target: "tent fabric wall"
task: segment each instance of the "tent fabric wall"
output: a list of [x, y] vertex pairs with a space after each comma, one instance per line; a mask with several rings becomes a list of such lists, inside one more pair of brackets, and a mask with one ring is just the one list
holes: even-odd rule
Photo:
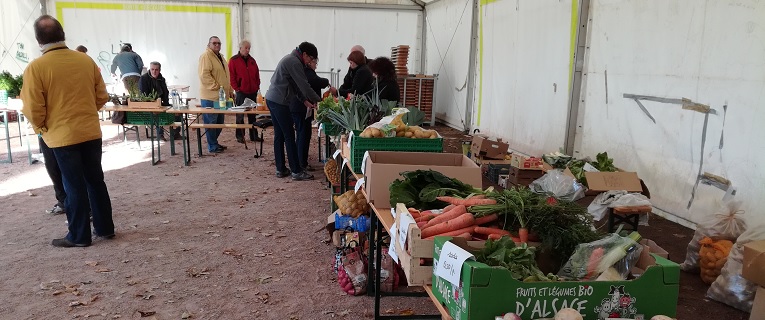
[[500, 0], [496, 1], [481, 1], [479, 43], [479, 54], [477, 106], [474, 110], [473, 125], [483, 133], [508, 141], [513, 149], [530, 154], [538, 154], [557, 150], [564, 145], [569, 93], [571, 20], [572, 0]]
[[473, 23], [472, 10], [472, 0], [442, 0], [426, 7], [426, 54], [426, 74], [439, 74], [437, 84], [435, 101], [439, 102], [434, 106], [437, 118], [448, 125], [460, 129], [465, 129], [469, 124], [464, 123], [466, 110], [467, 88], [469, 73], [471, 27]]
[[[673, 0], [626, 1], [592, 0], [590, 13], [591, 21], [584, 83], [576, 143], [577, 156], [591, 156], [606, 150], [622, 169], [638, 172], [651, 190], [653, 204], [658, 208], [691, 222], [697, 222], [716, 208], [724, 192], [711, 186], [699, 185], [691, 210], [686, 208], [698, 173], [699, 163], [703, 159], [703, 171], [728, 178], [737, 189], [736, 199], [743, 200], [749, 218], [763, 219], [762, 211], [755, 206], [756, 200], [765, 198], [765, 171], [759, 161], [765, 157], [765, 149], [760, 142], [765, 135], [765, 109], [763, 103], [765, 96], [765, 29], [761, 23], [765, 14], [765, 3], [758, 1], [725, 0], [721, 1]], [[704, 155], [701, 151], [704, 114], [683, 109], [679, 106], [654, 102], [642, 102], [656, 120], [655, 124], [642, 112], [633, 100], [623, 98], [623, 94], [636, 94], [670, 98], [687, 98], [714, 108], [719, 114], [709, 116]], [[718, 146], [724, 129], [723, 147]], [[722, 108], [728, 106], [727, 114]]]
[[33, 28], [34, 21], [40, 14], [40, 2], [37, 0], [16, 0], [14, 1], [0, 1], [0, 42], [0, 72], [7, 71], [14, 75], [22, 74], [28, 63], [34, 59], [40, 56], [39, 47], [35, 38]]
[[[319, 62], [317, 71], [341, 70], [341, 80], [349, 68], [347, 58], [351, 47], [358, 44], [364, 47], [368, 58], [373, 59], [379, 56], [390, 57], [391, 47], [404, 44], [410, 46], [409, 67], [411, 71], [417, 65], [419, 56], [415, 53], [419, 51], [418, 24], [422, 12], [416, 11], [376, 10], [345, 8], [283, 6], [261, 5], [245, 5], [245, 36], [252, 44], [251, 55], [257, 59], [260, 69], [273, 70], [281, 58], [304, 41], [309, 41], [316, 45], [319, 51]], [[261, 91], [267, 90], [272, 72], [261, 72]]]
[[88, 48], [88, 54], [97, 62], [107, 83], [112, 91], [118, 94], [124, 92], [121, 82], [117, 81], [110, 76], [110, 68], [114, 56], [119, 53], [122, 42], [131, 43], [134, 51], [141, 56], [146, 67], [152, 60], [162, 63], [162, 73], [170, 85], [191, 85], [189, 96], [197, 96], [199, 81], [197, 71], [198, 59], [206, 47], [209, 37], [213, 35], [219, 36], [223, 44], [221, 52], [229, 58], [237, 46], [231, 43], [232, 33], [236, 32], [235, 27], [238, 23], [237, 5], [145, 1], [120, 2], [100, 1], [49, 1], [48, 10], [61, 21], [67, 34], [67, 43], [71, 49], [81, 44]]

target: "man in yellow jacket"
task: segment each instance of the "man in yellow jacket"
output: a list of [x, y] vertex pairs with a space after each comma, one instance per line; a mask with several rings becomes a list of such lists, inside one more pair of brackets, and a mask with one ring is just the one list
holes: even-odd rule
[[109, 99], [104, 82], [97, 66], [91, 58], [66, 47], [63, 26], [55, 19], [47, 14], [37, 19], [34, 25], [35, 35], [44, 55], [28, 64], [23, 76], [24, 82], [21, 95], [24, 105], [22, 111], [28, 118], [36, 133], [41, 134], [45, 143], [52, 149], [62, 174], [66, 196], [64, 205], [68, 223], [68, 233], [65, 238], [52, 240], [52, 245], [58, 247], [86, 247], [92, 243], [89, 213], [92, 209], [93, 227], [97, 237], [114, 238], [114, 227], [111, 204], [101, 164], [102, 152], [102, 136], [98, 111]]
[[[200, 94], [201, 106], [204, 108], [212, 108], [218, 99], [219, 90], [222, 86], [228, 98], [233, 97], [233, 91], [230, 85], [229, 70], [225, 58], [219, 53], [222, 46], [221, 41], [217, 36], [212, 36], [209, 40], [205, 52], [200, 56], [199, 61], [198, 71], [200, 79]], [[218, 144], [218, 138], [222, 129], [209, 129], [205, 132], [208, 145], [208, 151], [211, 153], [220, 153], [228, 147]], [[224, 124], [224, 114], [203, 114], [203, 122], [206, 124]]]

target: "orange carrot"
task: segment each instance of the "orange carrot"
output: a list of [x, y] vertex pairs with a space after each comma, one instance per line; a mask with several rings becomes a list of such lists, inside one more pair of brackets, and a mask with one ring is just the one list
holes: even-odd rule
[[466, 232], [461, 234], [460, 234], [454, 237], [461, 238], [462, 238], [470, 240], [472, 239], [472, 237], [471, 233]]
[[430, 227], [426, 227], [422, 232], [421, 237], [426, 238], [430, 236], [435, 235], [468, 227], [474, 225], [474, 219], [472, 214], [466, 212], [456, 218], [451, 219], [432, 226]]
[[419, 221], [421, 222], [417, 222], [417, 225], [419, 229], [423, 229], [425, 225], [428, 222], [426, 221]]
[[412, 208], [408, 208], [408, 212], [412, 215], [412, 217], [416, 219], [416, 218], [420, 217], [421, 214], [419, 210]]
[[449, 204], [449, 205], [442, 209], [441, 211], [442, 213], [448, 211], [452, 210], [455, 206], [456, 205]]
[[483, 216], [485, 217], [476, 218], [475, 223], [476, 225], [480, 225], [495, 221], [498, 219], [498, 215], [496, 214], [491, 214], [493, 215]]
[[472, 206], [475, 205], [485, 205], [496, 204], [496, 201], [492, 199], [478, 199], [472, 198], [466, 199], [462, 199], [454, 197], [445, 196], [437, 197], [438, 200], [448, 203], [456, 205]]
[[488, 237], [488, 239], [494, 240], [498, 240], [501, 239], [503, 235], [499, 234], [489, 234]]
[[524, 243], [528, 242], [528, 234], [529, 236], [528, 229], [526, 228], [519, 228], [519, 234], [520, 242]]
[[442, 213], [436, 217], [430, 220], [425, 226], [425, 229], [429, 227], [448, 220], [458, 217], [463, 214], [467, 212], [466, 207], [462, 205], [458, 205], [451, 210]]
[[480, 194], [476, 195], [473, 196], [469, 198], [471, 199], [485, 199], [487, 198], [486, 195]]
[[424, 236], [423, 239], [433, 240], [432, 239], [436, 236], [456, 236], [460, 235], [464, 233], [471, 233], [473, 229], [473, 225], [460, 229], [451, 231], [439, 234], [433, 234], [426, 238]]
[[603, 256], [605, 251], [603, 247], [599, 247], [594, 249], [591, 254], [587, 263], [587, 273], [584, 279], [588, 279], [597, 276], [596, 271], [597, 273], [597, 267], [601, 260]]
[[425, 214], [423, 213], [419, 218], [415, 218], [415, 222], [425, 221], [429, 221], [431, 219], [435, 218], [437, 215], [433, 213]]
[[478, 226], [474, 228], [474, 232], [478, 234], [491, 235], [491, 234], [510, 235], [510, 232], [502, 229], [496, 228], [482, 227], [478, 227]]

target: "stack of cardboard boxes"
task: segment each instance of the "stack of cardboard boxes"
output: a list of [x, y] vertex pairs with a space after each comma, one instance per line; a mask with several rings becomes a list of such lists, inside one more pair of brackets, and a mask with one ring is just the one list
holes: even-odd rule
[[744, 246], [744, 251], [742, 275], [744, 278], [757, 284], [758, 286], [754, 301], [750, 315], [750, 320], [760, 320], [765, 319], [765, 240], [755, 241], [749, 243]]

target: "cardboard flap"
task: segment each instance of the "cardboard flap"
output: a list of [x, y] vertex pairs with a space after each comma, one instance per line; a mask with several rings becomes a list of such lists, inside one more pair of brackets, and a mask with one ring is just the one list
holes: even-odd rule
[[742, 276], [746, 279], [755, 283], [761, 286], [765, 286], [765, 240], [758, 241], [753, 241], [744, 245], [743, 259]]
[[589, 189], [595, 191], [624, 190], [630, 192], [640, 192], [643, 190], [639, 179], [637, 173], [633, 172], [585, 172], [585, 176]]

